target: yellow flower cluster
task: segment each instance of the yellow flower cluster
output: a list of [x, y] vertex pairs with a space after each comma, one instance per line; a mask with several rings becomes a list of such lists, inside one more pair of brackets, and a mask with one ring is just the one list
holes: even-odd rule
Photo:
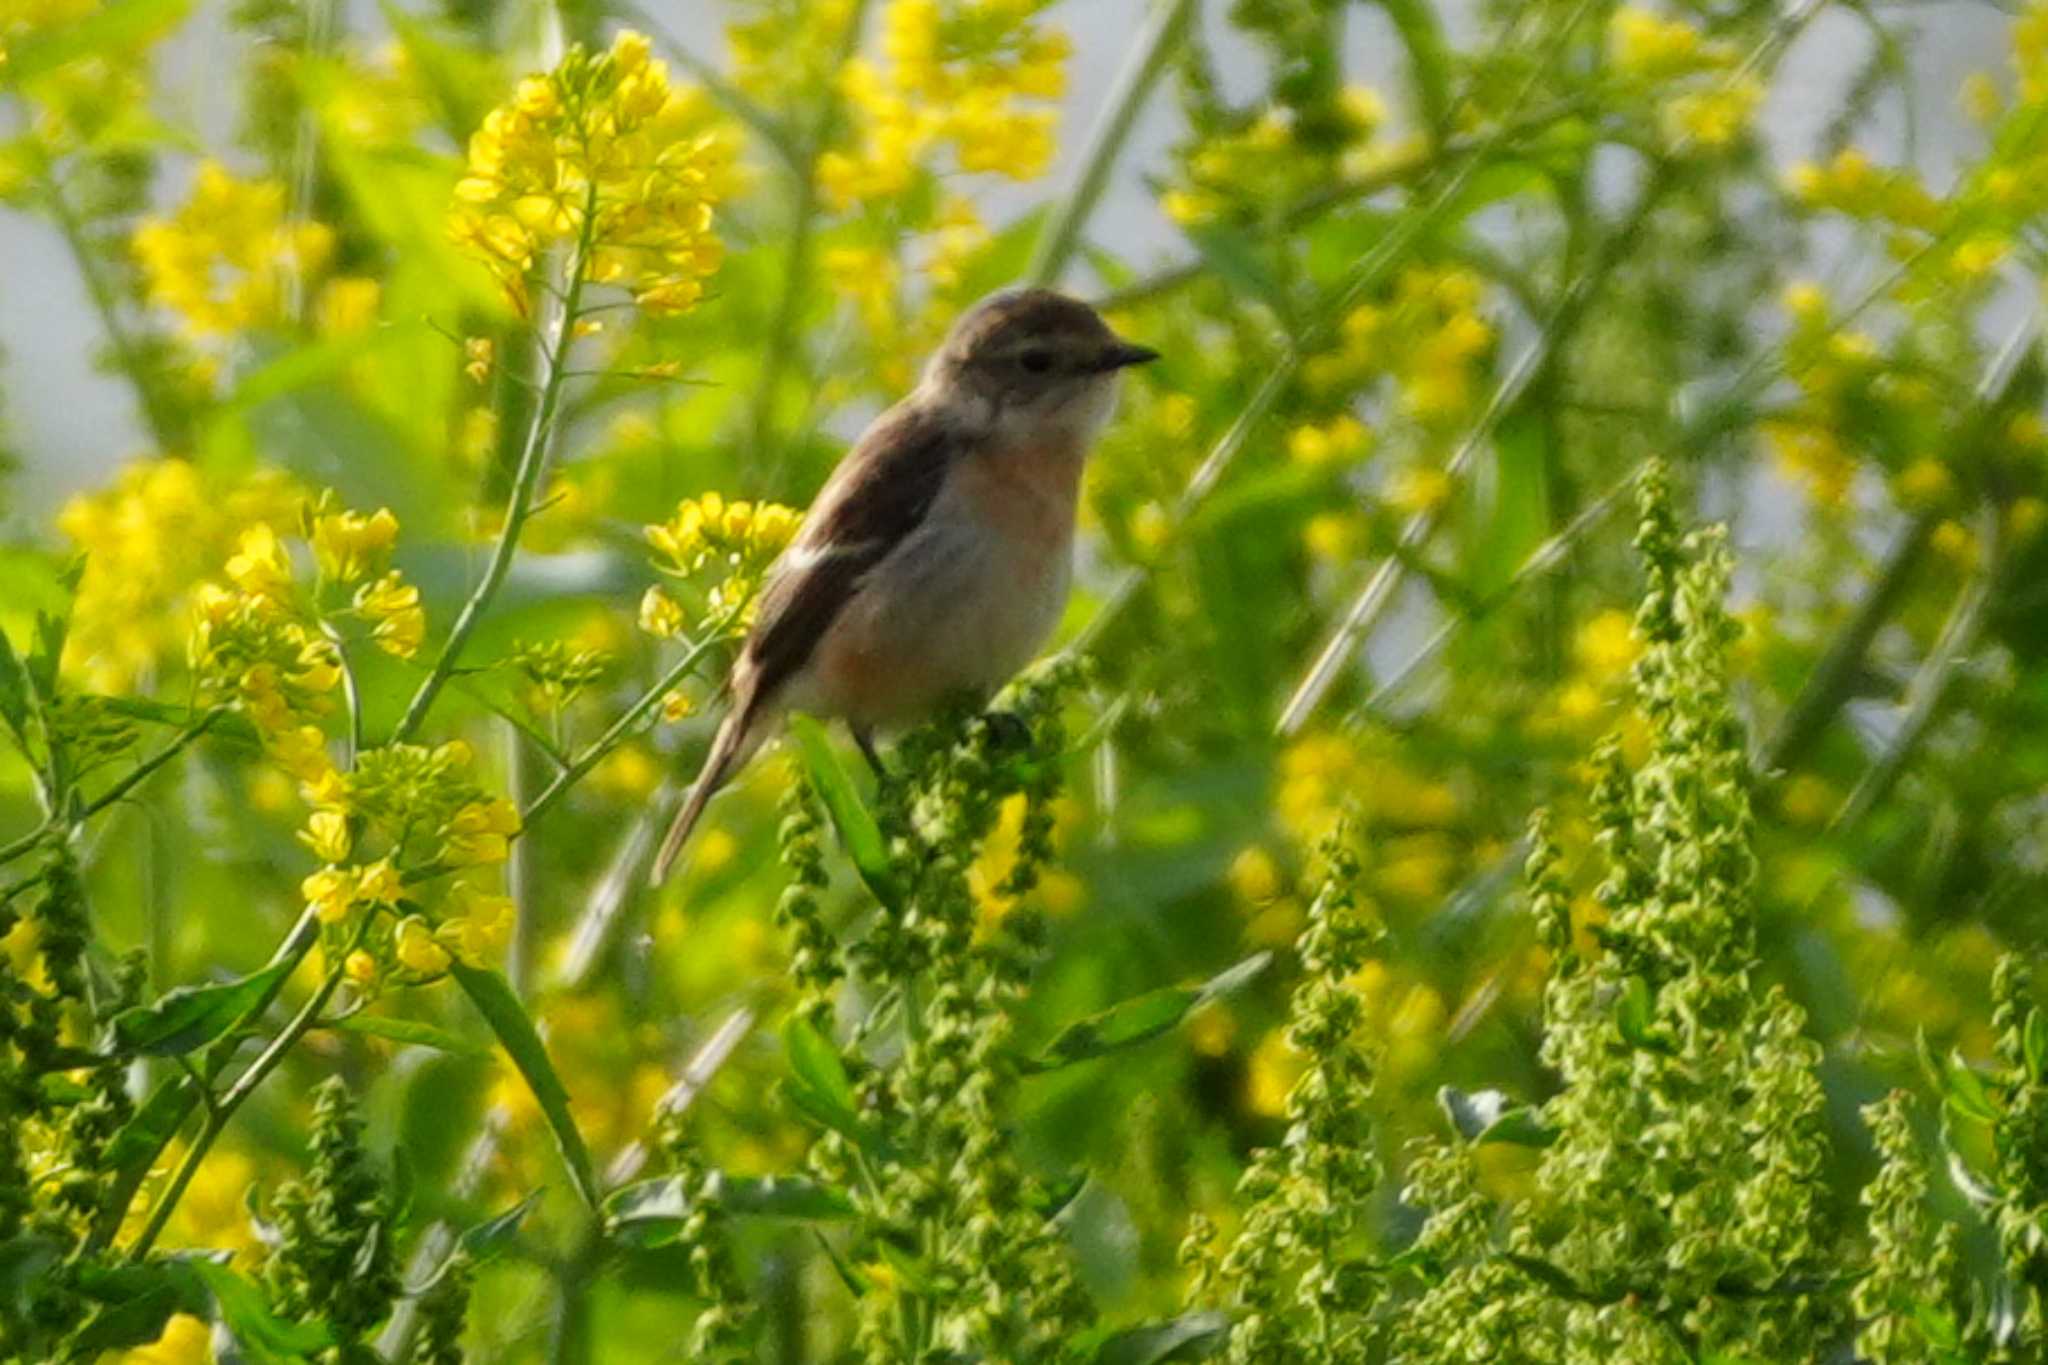
[[1478, 312], [1483, 287], [1479, 277], [1461, 268], [1418, 266], [1404, 271], [1386, 303], [1361, 305], [1343, 320], [1338, 348], [1311, 358], [1304, 367], [1304, 378], [1312, 387], [1329, 390], [1361, 385], [1378, 373], [1390, 374], [1396, 380], [1403, 409], [1417, 419], [1429, 424], [1457, 417], [1473, 404], [1482, 366], [1494, 343], [1495, 330]]
[[852, 0], [735, 0], [728, 7], [745, 15], [726, 26], [730, 76], [734, 86], [771, 108], [816, 97], [835, 78], [847, 35], [847, 28], [861, 8]]
[[1288, 434], [1287, 447], [1290, 459], [1308, 468], [1317, 469], [1349, 467], [1370, 452], [1372, 442], [1371, 433], [1358, 419], [1348, 412], [1343, 412], [1322, 423], [1303, 423]]
[[1662, 100], [1659, 111], [1662, 136], [1669, 145], [1719, 150], [1734, 144], [1748, 129], [1765, 92], [1755, 79], [1732, 73], [1740, 55], [1730, 43], [1708, 39], [1684, 19], [1664, 17], [1642, 6], [1630, 5], [1616, 10], [1609, 22], [1607, 47], [1610, 69], [1626, 84]]
[[656, 553], [657, 568], [674, 576], [693, 575], [715, 561], [731, 573], [751, 576], [766, 568], [792, 539], [800, 523], [800, 513], [779, 503], [727, 500], [715, 491], [682, 501], [669, 521], [644, 527], [646, 537]]
[[1787, 176], [1787, 189], [1809, 209], [1834, 211], [1851, 217], [1888, 223], [1899, 227], [1926, 230], [1934, 228], [1941, 214], [1941, 205], [1910, 169], [1879, 167], [1859, 148], [1845, 147], [1825, 166], [1801, 162]]
[[1158, 202], [1162, 212], [1175, 223], [1191, 228], [1217, 220], [1229, 207], [1284, 202], [1327, 187], [1330, 178], [1357, 179], [1385, 172], [1404, 152], [1373, 140], [1386, 121], [1386, 102], [1377, 89], [1355, 84], [1339, 90], [1324, 120], [1335, 129], [1335, 138], [1299, 136], [1290, 110], [1265, 109], [1238, 131], [1209, 137], [1186, 158], [1187, 183], [1163, 191]]
[[2012, 61], [2017, 80], [2019, 98], [2028, 104], [2048, 100], [2048, 5], [2035, 0], [2014, 23], [2011, 35]]
[[196, 594], [189, 658], [202, 689], [238, 707], [250, 720], [282, 766], [308, 783], [318, 782], [331, 770], [315, 720], [329, 709], [328, 697], [341, 682], [341, 662], [335, 645], [303, 611], [293, 591], [292, 566], [281, 540], [270, 526], [260, 522], [244, 532], [225, 569], [229, 584], [205, 583]]
[[322, 271], [333, 249], [333, 232], [317, 222], [288, 220], [285, 186], [272, 180], [240, 180], [214, 161], [202, 163], [190, 198], [169, 218], [149, 218], [137, 227], [131, 243], [151, 302], [178, 315], [185, 331], [194, 338], [227, 335], [280, 322], [291, 278], [304, 282]]
[[1552, 721], [1566, 729], [1582, 733], [1605, 724], [1610, 717], [1609, 707], [1642, 649], [1629, 614], [1616, 608], [1595, 614], [1580, 626], [1573, 639], [1574, 672], [1560, 684], [1552, 704]]
[[1281, 827], [1305, 848], [1314, 845], [1348, 809], [1374, 827], [1413, 829], [1441, 828], [1456, 822], [1462, 805], [1448, 782], [1413, 771], [1391, 754], [1371, 754], [1354, 738], [1339, 733], [1315, 733], [1296, 740], [1280, 755], [1274, 809]]
[[883, 65], [855, 58], [841, 74], [841, 87], [855, 114], [853, 147], [826, 153], [818, 162], [818, 180], [828, 202], [835, 207], [899, 195], [910, 188], [927, 156], [949, 145], [960, 170], [999, 173], [1021, 181], [1043, 174], [1055, 151], [1056, 111], [1027, 102], [1057, 100], [1065, 90], [1065, 65], [1072, 47], [1064, 33], [1040, 27], [1035, 20], [1050, 0], [890, 0], [883, 15]]
[[1738, 142], [1749, 129], [1766, 93], [1762, 84], [1746, 77], [1723, 82], [1707, 89], [1679, 94], [1666, 103], [1662, 111], [1662, 127], [1666, 141], [1674, 146], [1690, 145], [1713, 151], [1727, 148]]
[[1681, 19], [1663, 17], [1641, 6], [1627, 5], [1615, 10], [1608, 24], [1608, 60], [1617, 74], [1634, 81], [1661, 82], [1725, 68], [1734, 62], [1737, 54], [1728, 43], [1707, 39], [1698, 29]]
[[107, 488], [73, 497], [58, 516], [58, 527], [85, 559], [67, 644], [67, 664], [86, 685], [99, 692], [125, 692], [184, 646], [191, 595], [202, 579], [212, 576], [235, 547], [242, 529], [262, 523], [276, 532], [293, 524], [304, 495], [285, 476], [269, 470], [230, 480], [211, 476], [188, 459], [160, 458], [130, 463]]
[[522, 80], [512, 100], [492, 110], [471, 139], [449, 224], [452, 239], [488, 266], [521, 314], [528, 312], [530, 274], [550, 247], [589, 248], [582, 267], [588, 281], [631, 291], [641, 309], [662, 315], [692, 308], [721, 261], [721, 246], [713, 230], [713, 205], [731, 188], [731, 138], [700, 89], [672, 85], [665, 64], [653, 58], [644, 35], [623, 30], [604, 55], [573, 47], [553, 71]]

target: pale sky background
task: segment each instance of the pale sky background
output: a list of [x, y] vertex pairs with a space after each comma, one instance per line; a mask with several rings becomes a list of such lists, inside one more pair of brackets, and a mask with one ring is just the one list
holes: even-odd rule
[[[0, 209], [0, 377], [7, 419], [26, 462], [14, 488], [18, 516], [37, 526], [73, 491], [100, 483], [122, 460], [147, 452], [124, 383], [95, 372], [89, 357], [102, 341], [75, 266], [60, 238], [44, 220]], [[1887, 9], [1887, 21], [1908, 26], [1919, 108], [1918, 164], [1938, 190], [1976, 143], [1955, 96], [1966, 74], [1986, 68], [2006, 80], [2008, 17], [1983, 4], [1959, 3]], [[992, 221], [1065, 185], [1106, 92], [1146, 11], [1142, 0], [1069, 0], [1054, 13], [1076, 40], [1059, 162], [1046, 181], [1023, 187], [992, 185], [982, 199]], [[1871, 46], [1866, 29], [1849, 14], [1829, 11], [1808, 28], [1788, 58], [1762, 122], [1774, 157], [1785, 166], [1807, 154]], [[161, 53], [160, 112], [177, 125], [189, 127], [233, 164], [232, 134], [237, 82], [222, 77], [240, 67], [223, 0], [207, 0]], [[1115, 180], [1091, 224], [1090, 237], [1138, 263], [1179, 259], [1187, 250], [1153, 203], [1143, 173], [1160, 166], [1178, 121], [1170, 84], [1162, 82], [1127, 146]], [[1360, 5], [1353, 12], [1347, 53], [1353, 78], [1393, 91], [1399, 88], [1398, 59], [1379, 11]], [[645, 7], [698, 53], [720, 60], [723, 7], [700, 0], [657, 0]], [[1240, 95], [1256, 88], [1259, 58], [1243, 46], [1218, 40], [1214, 45], [1227, 82]], [[1878, 129], [1862, 141], [1881, 157], [1897, 156], [1904, 142], [1896, 99], [1882, 109]], [[176, 202], [189, 182], [190, 162], [168, 160], [159, 190], [165, 202]], [[1453, 34], [1469, 27], [1472, 4], [1459, 0], [1447, 8]], [[1212, 38], [1217, 38], [1223, 0], [1204, 0]], [[374, 22], [375, 4], [351, 3], [361, 22]]]

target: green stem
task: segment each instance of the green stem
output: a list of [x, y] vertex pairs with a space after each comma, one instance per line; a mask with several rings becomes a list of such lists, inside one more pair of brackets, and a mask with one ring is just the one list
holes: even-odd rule
[[1830, 824], [1830, 830], [1851, 830], [1886, 796], [1935, 721], [1958, 666], [1975, 643], [1992, 596], [1995, 579], [1995, 548], [1960, 591], [1933, 646], [1905, 690], [1905, 712], [1893, 737], [1875, 763], [1862, 776]]
[[[207, 1085], [219, 1076], [241, 1046], [243, 1033], [268, 1010], [282, 992], [291, 972], [318, 941], [316, 917], [310, 909], [304, 911], [267, 963], [267, 967], [289, 964], [237, 1019], [224, 1036], [210, 1047], [197, 1071]], [[117, 1233], [137, 1190], [170, 1140], [200, 1102], [200, 1090], [182, 1077], [172, 1080], [184, 1088], [177, 1117], [162, 1128], [163, 1135], [146, 1157], [132, 1161], [103, 1204], [84, 1250], [92, 1253], [105, 1248]]]
[[[1567, 288], [1541, 332], [1497, 386], [1488, 403], [1446, 463], [1445, 472], [1453, 481], [1461, 477], [1481, 446], [1539, 375], [1546, 371], [1583, 316], [1599, 288], [1637, 238], [1653, 210], [1677, 178], [1667, 161], [1640, 195], [1626, 222], [1608, 237], [1594, 258]], [[1275, 731], [1282, 738], [1293, 736], [1306, 724], [1356, 653], [1356, 647], [1371, 634], [1441, 521], [1436, 509], [1417, 511], [1404, 526], [1394, 552], [1385, 558], [1358, 592], [1333, 633], [1287, 701]]]
[[[795, 345], [809, 268], [810, 253], [818, 216], [817, 163], [836, 129], [841, 111], [836, 85], [820, 93], [817, 116], [798, 154], [789, 161], [794, 184], [792, 219], [779, 294], [766, 345], [750, 417], [753, 450], [758, 459], [766, 449], [773, 421], [776, 396]], [[858, 0], [847, 19], [836, 66], [842, 66], [856, 53], [863, 28], [866, 0]]]
[[550, 809], [577, 782], [627, 738], [643, 719], [677, 686], [692, 673], [705, 656], [724, 639], [722, 626], [710, 631], [650, 689], [579, 756], [562, 769], [522, 812], [522, 833]]
[[[68, 822], [74, 828], [126, 796], [151, 775], [170, 762], [226, 714], [226, 707], [215, 707], [148, 757], [101, 795], [84, 805]], [[0, 866], [24, 855], [40, 844], [61, 823], [52, 819], [25, 835], [0, 848]]]
[[229, 1090], [208, 1108], [206, 1120], [176, 1172], [156, 1202], [143, 1229], [127, 1252], [130, 1264], [144, 1260], [205, 1157], [234, 1114], [314, 1024], [343, 977], [347, 956], [362, 944], [377, 912], [368, 910], [318, 988], [284, 1028], [236, 1080]]
[[181, 446], [177, 427], [165, 407], [157, 386], [152, 382], [144, 354], [121, 317], [119, 292], [104, 270], [92, 243], [87, 240], [84, 224], [69, 203], [51, 167], [44, 164], [38, 175], [51, 215], [76, 262], [90, 300], [106, 332], [118, 366], [133, 387], [146, 424], [159, 451], [169, 453]]
[[517, 552], [520, 533], [531, 513], [534, 496], [551, 450], [585, 283], [586, 267], [592, 248], [596, 190], [594, 184], [586, 195], [583, 227], [571, 257], [568, 283], [562, 299], [556, 335], [546, 357], [547, 372], [517, 471], [504, 523], [483, 576], [461, 610], [447, 640], [390, 738], [392, 743], [404, 742], [417, 731], [459, 662], [461, 653], [502, 585]]
[[1105, 101], [1104, 112], [1091, 134], [1079, 174], [1040, 235], [1026, 278], [1034, 285], [1055, 284], [1080, 242], [1083, 229], [1099, 201], [1118, 156], [1141, 109], [1185, 33], [1194, 10], [1193, 0], [1157, 0], [1148, 25], [1134, 43]]

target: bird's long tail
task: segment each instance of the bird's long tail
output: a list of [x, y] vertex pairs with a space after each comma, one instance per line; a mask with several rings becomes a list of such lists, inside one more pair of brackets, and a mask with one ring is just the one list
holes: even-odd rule
[[710, 798], [720, 789], [743, 761], [752, 728], [752, 706], [738, 706], [731, 710], [722, 722], [687, 800], [669, 828], [652, 866], [650, 884], [658, 886], [666, 880]]

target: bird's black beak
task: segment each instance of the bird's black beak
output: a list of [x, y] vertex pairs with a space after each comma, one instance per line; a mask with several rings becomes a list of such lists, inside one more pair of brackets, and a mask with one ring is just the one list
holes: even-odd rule
[[1099, 360], [1096, 369], [1106, 372], [1150, 362], [1159, 358], [1159, 353], [1149, 347], [1119, 342], [1108, 347]]

